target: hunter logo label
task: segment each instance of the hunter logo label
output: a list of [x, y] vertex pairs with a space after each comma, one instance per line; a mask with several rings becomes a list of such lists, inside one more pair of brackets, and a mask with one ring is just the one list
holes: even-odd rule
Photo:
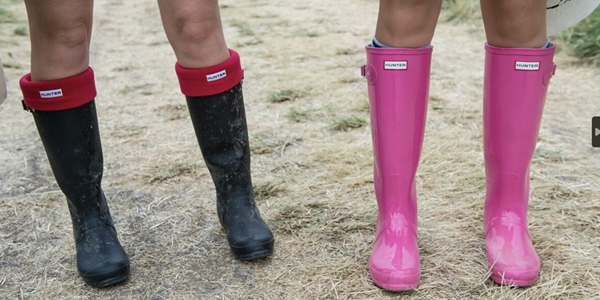
[[225, 70], [222, 70], [222, 71], [215, 73], [207, 75], [206, 76], [208, 82], [210, 82], [214, 81], [219, 80], [226, 77], [227, 75]]
[[540, 63], [538, 62], [530, 62], [516, 61], [515, 68], [516, 70], [535, 71], [539, 70], [540, 66]]
[[40, 91], [40, 97], [43, 98], [54, 98], [63, 96], [63, 94], [62, 89], [56, 89], [54, 90]]
[[387, 70], [407, 70], [407, 61], [385, 61], [384, 64], [384, 69]]

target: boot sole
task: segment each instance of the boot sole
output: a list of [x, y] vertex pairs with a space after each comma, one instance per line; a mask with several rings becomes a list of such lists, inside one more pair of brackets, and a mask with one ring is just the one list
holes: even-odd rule
[[523, 279], [508, 278], [498, 274], [493, 274], [489, 277], [496, 283], [502, 285], [510, 286], [525, 287], [534, 285], [537, 281], [538, 280], [538, 276], [534, 277], [535, 278]]
[[374, 280], [372, 281], [379, 287], [386, 290], [391, 291], [398, 291], [396, 292], [404, 291], [408, 291], [416, 289], [419, 285], [419, 282], [415, 283], [399, 284], [395, 284], [376, 282], [378, 281]]
[[118, 284], [123, 282], [130, 278], [130, 266], [127, 266], [121, 273], [117, 275], [110, 278], [105, 279], [101, 281], [92, 281], [84, 276], [82, 275], [81, 275], [84, 281], [89, 285], [93, 287], [100, 288], [106, 287]]
[[533, 285], [536, 283], [539, 277], [540, 267], [535, 268], [523, 269], [516, 271], [512, 268], [507, 268], [493, 264], [488, 261], [488, 270], [491, 270], [490, 278], [495, 282], [501, 285], [521, 287], [525, 287]]
[[255, 252], [250, 254], [242, 255], [237, 255], [234, 253], [235, 258], [238, 260], [242, 261], [246, 261], [258, 259], [267, 257], [273, 254], [273, 250], [265, 250], [263, 251]]
[[370, 275], [372, 280], [377, 286], [386, 290], [393, 291], [407, 291], [415, 289], [419, 286], [420, 274], [416, 274], [412, 276], [408, 276], [403, 278], [394, 278], [393, 282], [389, 282], [393, 279], [387, 274], [380, 274], [374, 270], [370, 270]]
[[258, 259], [267, 257], [272, 255], [273, 251], [274, 243], [274, 239], [268, 242], [258, 246], [250, 247], [239, 248], [231, 247], [230, 248], [236, 259], [242, 261], [246, 261]]

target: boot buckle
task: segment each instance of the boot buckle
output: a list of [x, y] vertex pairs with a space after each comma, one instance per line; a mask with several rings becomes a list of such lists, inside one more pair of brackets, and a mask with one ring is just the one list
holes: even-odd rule
[[32, 113], [35, 112], [35, 109], [31, 108], [25, 104], [27, 103], [24, 102], [24, 100], [20, 101], [22, 102], [22, 105], [24, 110]]

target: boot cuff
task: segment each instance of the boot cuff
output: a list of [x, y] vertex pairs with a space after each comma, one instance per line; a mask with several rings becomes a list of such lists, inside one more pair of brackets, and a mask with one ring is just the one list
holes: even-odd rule
[[177, 63], [175, 67], [182, 93], [187, 96], [192, 97], [197, 97], [214, 95], [219, 94], [232, 88], [240, 82], [243, 78], [243, 71], [241, 67], [240, 58], [237, 52], [229, 49], [230, 57], [223, 63], [211, 67], [192, 69], [183, 67]]
[[556, 48], [556, 44], [550, 44], [550, 46], [546, 48], [507, 48], [494, 46], [490, 45], [486, 41], [485, 46], [486, 52], [495, 54], [504, 55], [524, 55], [539, 56], [550, 55], [554, 54]]
[[429, 54], [433, 52], [433, 46], [431, 45], [425, 47], [419, 48], [378, 48], [371, 45], [365, 45], [365, 49], [368, 54], [381, 55], [392, 55], [396, 54], [407, 55], [420, 55]]
[[80, 74], [67, 78], [52, 80], [35, 82], [31, 80], [31, 74], [29, 73], [22, 77], [19, 82], [23, 95], [25, 105], [35, 110], [44, 111], [55, 111], [64, 110], [81, 106], [90, 102], [95, 98], [97, 94], [95, 85], [94, 72], [90, 66], [86, 71]]

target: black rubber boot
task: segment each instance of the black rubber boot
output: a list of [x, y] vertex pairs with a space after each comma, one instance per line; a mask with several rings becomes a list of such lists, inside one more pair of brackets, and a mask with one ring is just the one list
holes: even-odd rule
[[95, 103], [93, 101], [80, 107], [59, 111], [32, 111], [34, 119], [56, 180], [67, 199], [73, 225], [73, 230], [77, 253], [77, 262], [78, 270], [85, 282], [94, 287], [104, 287], [125, 281], [130, 276], [130, 263], [126, 253], [120, 244], [117, 235], [101, 185], [101, 181], [103, 173], [103, 157], [96, 113]]
[[226, 232], [229, 245], [236, 259], [241, 260], [251, 260], [268, 256], [273, 253], [274, 238], [272, 232], [261, 217], [255, 202], [251, 178], [249, 144], [241, 82], [233, 88], [218, 95], [198, 97], [186, 97], [188, 106], [195, 131], [205, 162], [209, 170], [215, 185], [217, 197], [217, 208], [219, 219]]

